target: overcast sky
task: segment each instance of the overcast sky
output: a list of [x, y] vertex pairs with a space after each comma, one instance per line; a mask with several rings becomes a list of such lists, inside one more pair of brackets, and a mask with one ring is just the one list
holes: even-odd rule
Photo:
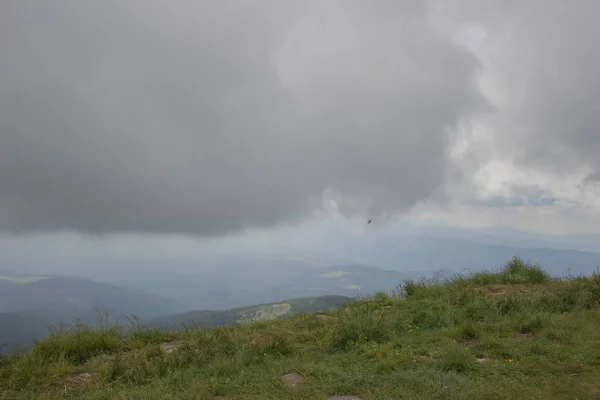
[[75, 231], [86, 234], [141, 233], [211, 237], [235, 233], [246, 228], [294, 225], [323, 214], [343, 218], [390, 218], [407, 215], [436, 218], [464, 225], [509, 224], [527, 229], [568, 233], [598, 231], [600, 220], [600, 50], [597, 0], [375, 0], [313, 1], [72, 0], [2, 0], [0, 10], [0, 230], [11, 233]]

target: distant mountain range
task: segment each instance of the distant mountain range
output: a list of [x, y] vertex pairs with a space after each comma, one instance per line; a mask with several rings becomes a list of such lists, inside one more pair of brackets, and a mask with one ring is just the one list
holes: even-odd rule
[[420, 270], [406, 271], [394, 271], [357, 264], [338, 264], [330, 265], [306, 259], [275, 257], [258, 260], [249, 256], [245, 263], [226, 265], [209, 272], [199, 269], [192, 273], [172, 270], [167, 275], [158, 270], [155, 275], [148, 273], [138, 278], [135, 283], [146, 290], [174, 298], [194, 309], [224, 310], [248, 305], [277, 302], [287, 298], [299, 298], [328, 295], [355, 296], [368, 294], [378, 291], [391, 291], [407, 279], [431, 276], [435, 273], [450, 275], [455, 273], [451, 270], [435, 271]]
[[142, 291], [123, 288], [113, 285], [80, 278], [60, 276], [29, 276], [12, 272], [0, 272], [0, 345], [9, 348], [29, 343], [34, 339], [41, 338], [47, 334], [49, 326], [56, 326], [62, 323], [71, 324], [77, 317], [89, 323], [97, 322], [98, 314], [95, 307], [110, 313], [110, 317], [113, 321], [121, 315], [135, 314], [141, 317], [148, 317], [185, 311], [186, 307], [176, 301]]
[[466, 238], [460, 230], [427, 230], [418, 231], [391, 232], [359, 235], [332, 234], [323, 249], [289, 251], [269, 254], [243, 253], [228, 254], [197, 265], [166, 268], [146, 268], [143, 274], [120, 281], [174, 299], [193, 309], [227, 309], [253, 304], [274, 302], [285, 298], [324, 295], [339, 295], [348, 296], [380, 290], [390, 291], [405, 280], [438, 273], [449, 275], [501, 267], [514, 256], [540, 265], [552, 275], [590, 275], [600, 264], [600, 252], [561, 249], [531, 246], [524, 238], [521, 247], [486, 243], [492, 239], [482, 234], [477, 241]]

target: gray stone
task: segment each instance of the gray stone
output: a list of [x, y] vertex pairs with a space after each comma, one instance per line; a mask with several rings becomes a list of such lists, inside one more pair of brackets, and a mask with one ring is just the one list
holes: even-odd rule
[[84, 372], [66, 378], [66, 381], [71, 384], [78, 385], [91, 383], [91, 382], [93, 378], [92, 374], [85, 372]]
[[297, 389], [301, 387], [303, 382], [304, 382], [304, 377], [301, 375], [297, 373], [290, 373], [283, 376], [282, 375], [282, 379], [286, 385], [292, 389]]
[[177, 350], [184, 345], [184, 341], [173, 341], [175, 342], [162, 343], [160, 346], [161, 350], [165, 352], [167, 354], [169, 354]]

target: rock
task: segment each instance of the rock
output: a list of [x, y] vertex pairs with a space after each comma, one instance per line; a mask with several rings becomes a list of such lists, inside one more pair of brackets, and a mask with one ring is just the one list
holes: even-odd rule
[[282, 379], [287, 386], [292, 389], [297, 389], [301, 387], [304, 381], [304, 377], [301, 375], [297, 373], [290, 373], [283, 376], [282, 375]]
[[162, 343], [160, 346], [161, 350], [165, 352], [167, 354], [169, 354], [177, 350], [181, 347], [182, 347], [185, 342], [183, 341], [173, 341], [175, 342]]
[[315, 316], [316, 319], [323, 320], [329, 320], [333, 318], [331, 317], [326, 315], [320, 314], [319, 314]]
[[488, 363], [490, 360], [486, 358], [476, 358], [476, 362], [481, 363]]
[[66, 381], [71, 384], [78, 385], [87, 384], [91, 382], [93, 378], [92, 374], [85, 372], [84, 373], [80, 373], [66, 378]]

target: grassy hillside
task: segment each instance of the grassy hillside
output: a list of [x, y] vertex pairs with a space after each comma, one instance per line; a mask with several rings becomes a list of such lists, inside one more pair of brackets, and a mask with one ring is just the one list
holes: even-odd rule
[[326, 310], [349, 303], [352, 299], [348, 297], [331, 295], [287, 300], [275, 303], [263, 304], [221, 311], [205, 310], [192, 311], [181, 314], [170, 315], [149, 319], [143, 324], [147, 327], [159, 329], [163, 331], [171, 331], [200, 326], [204, 328], [215, 326], [235, 324], [243, 322], [270, 320], [284, 318], [297, 313], [308, 313]]
[[551, 279], [539, 268], [514, 259], [502, 270], [455, 278], [448, 282], [405, 282], [394, 296], [380, 294], [319, 315], [299, 314], [287, 319], [169, 333], [141, 330], [125, 337], [119, 335], [118, 327], [106, 326], [93, 329], [84, 326], [70, 332], [59, 332], [24, 354], [3, 359], [0, 368], [0, 399], [302, 399], [351, 398], [360, 399], [600, 399], [600, 273], [587, 278]]

